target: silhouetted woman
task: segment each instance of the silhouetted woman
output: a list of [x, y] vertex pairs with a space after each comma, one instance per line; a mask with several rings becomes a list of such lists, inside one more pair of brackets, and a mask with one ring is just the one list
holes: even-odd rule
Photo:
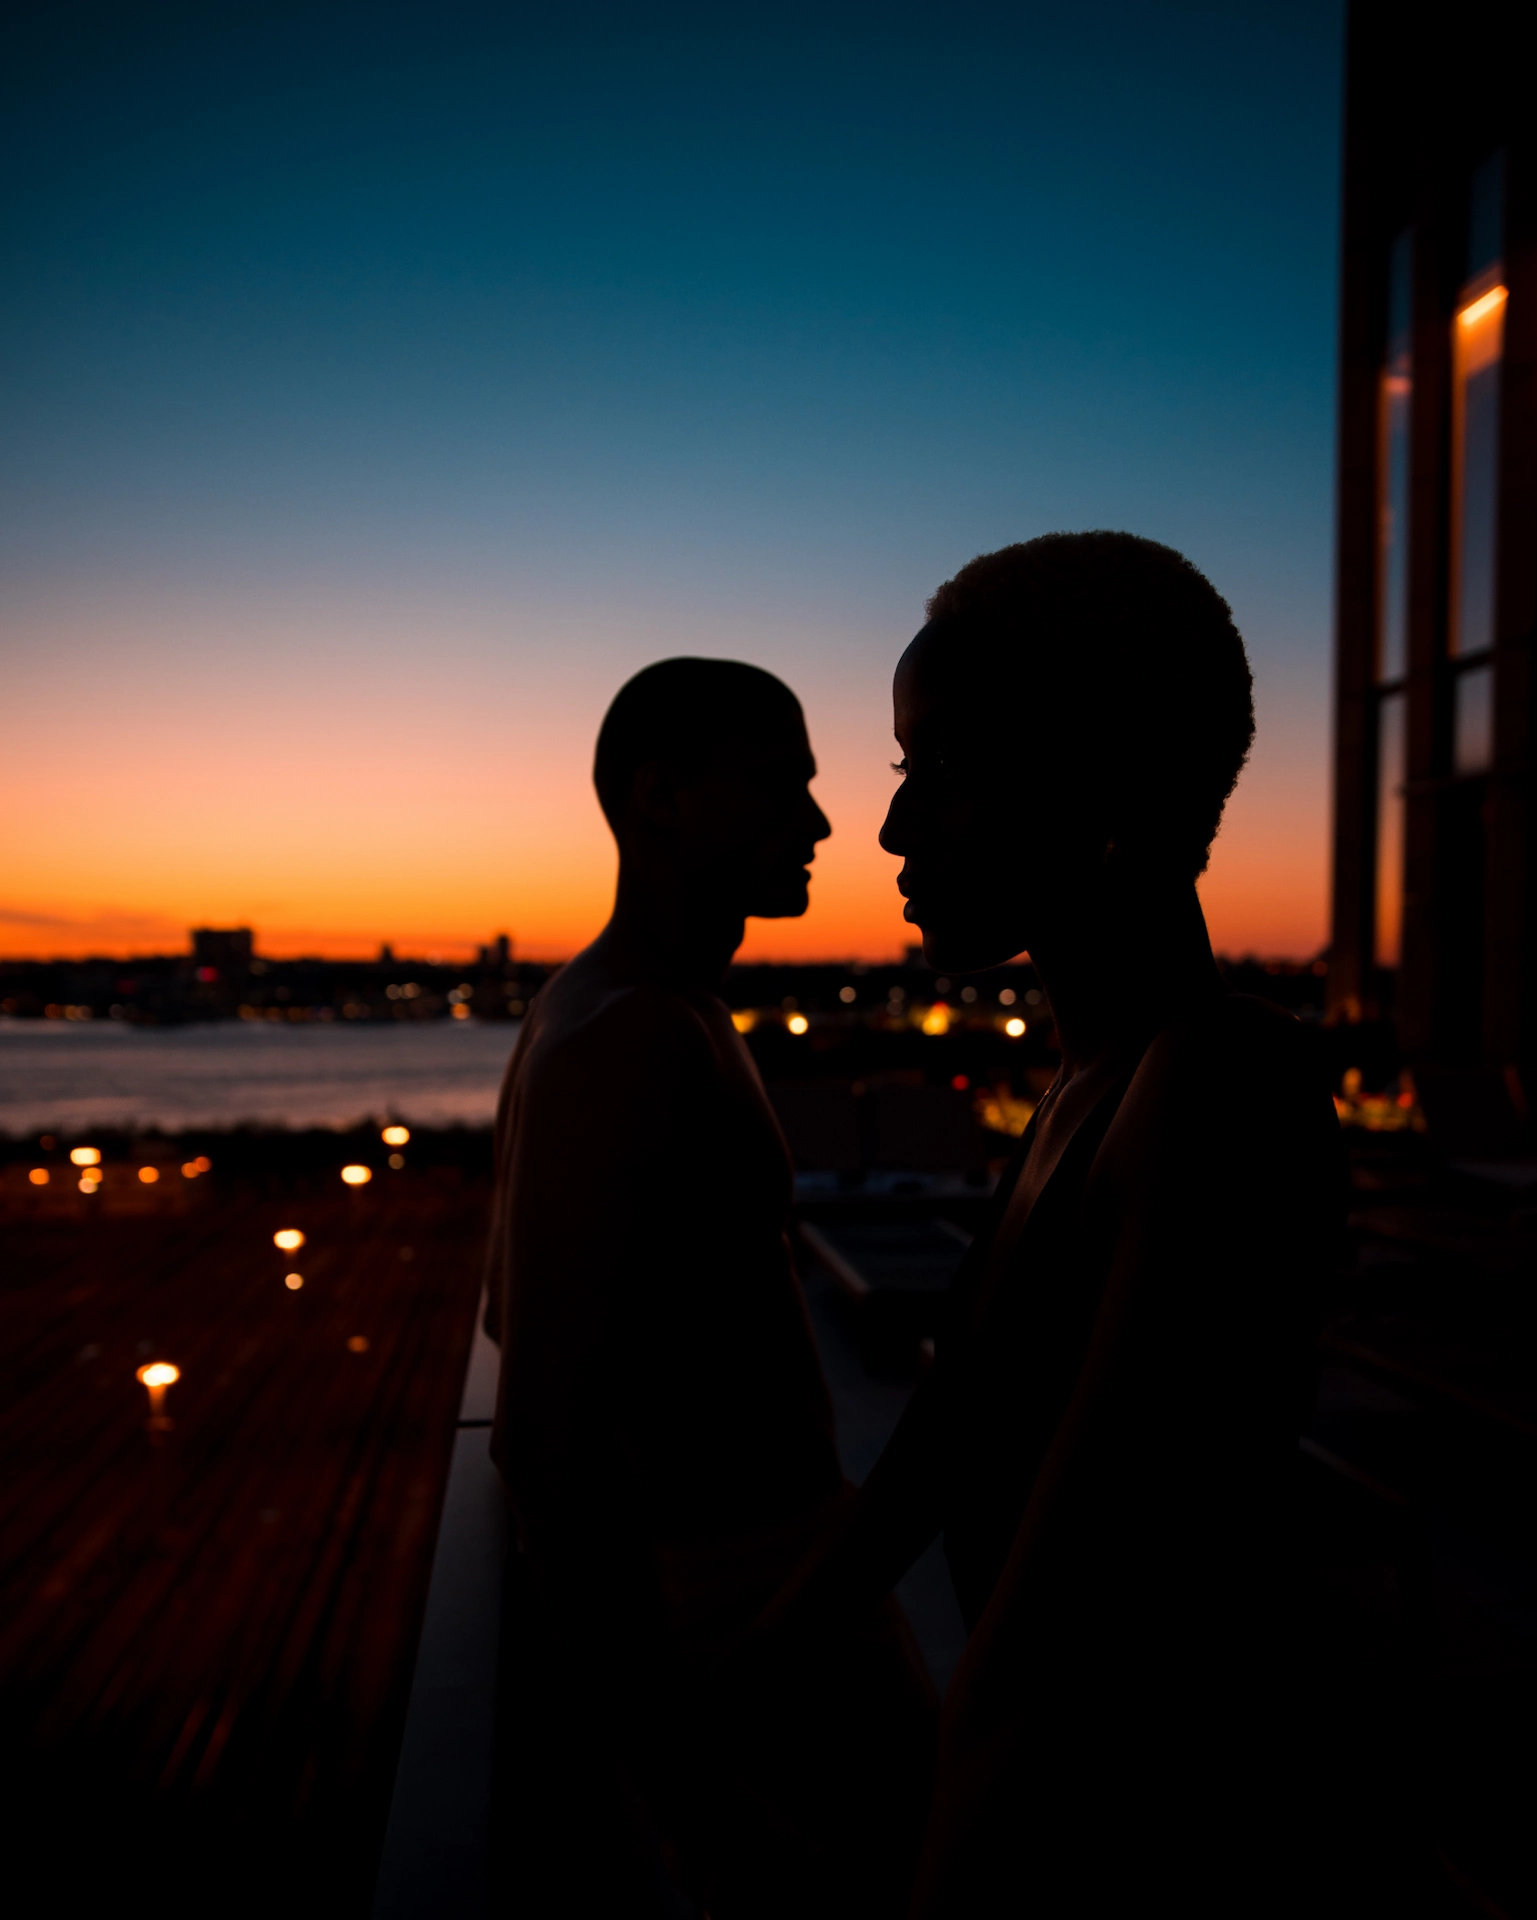
[[1283, 1909], [1293, 1849], [1293, 1609], [1288, 1504], [1301, 1405], [1342, 1196], [1337, 1121], [1291, 1017], [1228, 992], [1215, 965], [1195, 885], [1253, 736], [1250, 668], [1226, 603], [1175, 551], [1121, 533], [1050, 536], [976, 559], [937, 592], [895, 675], [895, 728], [904, 758], [881, 844], [904, 861], [898, 883], [935, 969], [972, 972], [1029, 951], [1051, 1005], [1063, 1068], [1040, 1104], [956, 1283], [936, 1360], [834, 1545], [762, 1625], [762, 1648], [786, 1654], [813, 1622], [869, 1605], [941, 1529], [970, 1638], [942, 1711], [940, 1772], [913, 1908], [914, 1915], [1255, 1914]]

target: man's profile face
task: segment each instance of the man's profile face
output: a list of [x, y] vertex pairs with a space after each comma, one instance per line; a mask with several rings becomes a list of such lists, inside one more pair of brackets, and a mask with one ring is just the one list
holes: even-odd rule
[[809, 791], [817, 768], [803, 724], [785, 721], [764, 732], [720, 740], [703, 771], [678, 784], [676, 796], [683, 851], [693, 873], [726, 906], [746, 917], [798, 917], [809, 908], [809, 870], [817, 843], [829, 836], [832, 827]]
[[1036, 729], [1027, 713], [999, 710], [1000, 693], [979, 664], [968, 667], [955, 645], [926, 627], [913, 641], [898, 664], [894, 685], [894, 726], [902, 755], [902, 781], [891, 801], [879, 844], [904, 860], [897, 884], [907, 901], [903, 917], [921, 929], [925, 956], [935, 968], [965, 972], [1001, 965], [1028, 948], [1065, 907], [1092, 856], [1093, 838], [1064, 776], [1025, 775], [1016, 741], [1038, 732], [1041, 758], [1056, 758], [1050, 718], [1043, 714]]

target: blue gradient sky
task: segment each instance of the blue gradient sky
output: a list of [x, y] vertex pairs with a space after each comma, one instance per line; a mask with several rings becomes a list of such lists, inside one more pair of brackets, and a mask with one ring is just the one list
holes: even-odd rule
[[621, 678], [666, 651], [736, 653], [781, 671], [804, 697], [835, 825], [806, 922], [754, 928], [754, 951], [883, 954], [903, 941], [889, 863], [872, 844], [890, 782], [888, 675], [932, 588], [975, 552], [1057, 527], [1124, 526], [1180, 546], [1232, 601], [1256, 664], [1261, 735], [1206, 886], [1219, 945], [1304, 953], [1324, 939], [1340, 19], [1338, 5], [1006, 8], [961, 5], [710, 9], [388, 7], [39, 9], [7, 53], [4, 572], [0, 803], [18, 830], [0, 889], [0, 950], [165, 946], [192, 920], [252, 920], [271, 951], [360, 949], [386, 938], [450, 950], [506, 925], [533, 951], [568, 951], [600, 923], [612, 862], [586, 779], [592, 731]]

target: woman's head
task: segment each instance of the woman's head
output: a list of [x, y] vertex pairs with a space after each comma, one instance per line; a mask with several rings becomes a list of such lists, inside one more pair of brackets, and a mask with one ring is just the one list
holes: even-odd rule
[[882, 833], [883, 847], [906, 858], [900, 883], [934, 962], [953, 968], [998, 964], [1037, 940], [1062, 915], [1081, 911], [1109, 888], [1185, 889], [1200, 872], [1253, 737], [1252, 683], [1244, 648], [1227, 605], [1200, 573], [1171, 548], [1121, 532], [1050, 535], [974, 559], [931, 598], [928, 623], [904, 653], [895, 678], [896, 721], [906, 772]]

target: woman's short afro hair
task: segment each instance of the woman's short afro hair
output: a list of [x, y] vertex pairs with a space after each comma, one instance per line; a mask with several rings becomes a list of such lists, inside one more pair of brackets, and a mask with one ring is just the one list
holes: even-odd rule
[[628, 805], [637, 771], [647, 761], [660, 761], [690, 773], [704, 769], [717, 745], [765, 736], [787, 725], [803, 725], [800, 704], [791, 690], [773, 674], [747, 663], [682, 655], [651, 664], [628, 680], [614, 697], [601, 725], [595, 751], [594, 780], [601, 806], [611, 826], [616, 828]]
[[1224, 807], [1248, 754], [1254, 734], [1251, 672], [1228, 605], [1199, 571], [1174, 549], [1125, 532], [1051, 533], [974, 559], [935, 592], [926, 609], [936, 638], [952, 639], [995, 700], [1021, 694], [1102, 797], [1104, 826], [1120, 852], [1134, 860], [1195, 875], [1204, 870]]

